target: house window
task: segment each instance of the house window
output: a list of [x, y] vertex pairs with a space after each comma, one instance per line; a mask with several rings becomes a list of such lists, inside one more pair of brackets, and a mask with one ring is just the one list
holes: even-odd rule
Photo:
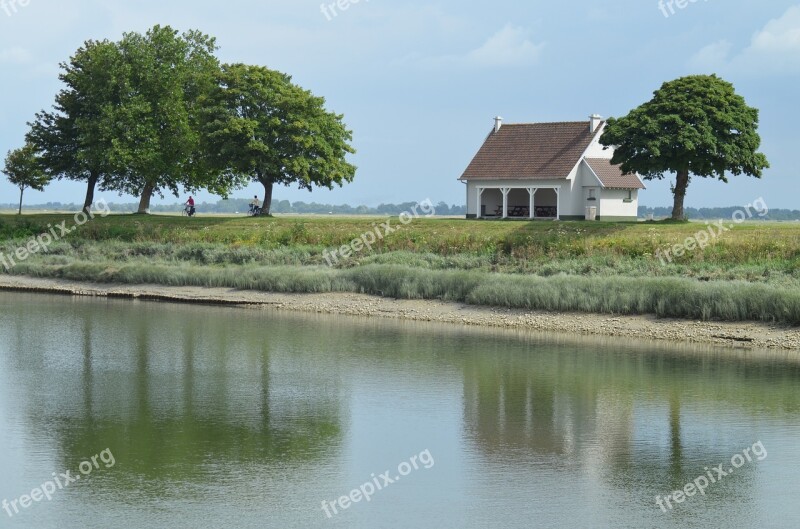
[[624, 202], [631, 202], [633, 201], [632, 194], [632, 190], [627, 190], [626, 193], [624, 200]]
[[588, 191], [588, 200], [592, 201], [596, 200], [596, 198], [595, 194], [596, 190], [593, 188], [589, 188]]

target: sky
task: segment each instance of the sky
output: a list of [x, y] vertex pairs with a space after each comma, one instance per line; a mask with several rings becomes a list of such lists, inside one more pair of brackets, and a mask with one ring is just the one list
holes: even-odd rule
[[[342, 188], [307, 191], [283, 187], [275, 189], [275, 200], [374, 205], [431, 200], [463, 205], [465, 189], [458, 179], [500, 115], [508, 123], [588, 120], [590, 114], [620, 117], [651, 98], [662, 83], [685, 75], [715, 73], [732, 83], [749, 104], [759, 109], [762, 149], [772, 164], [761, 180], [739, 175], [728, 184], [696, 177], [688, 188], [687, 207], [744, 206], [762, 197], [769, 207], [800, 209], [789, 190], [797, 188], [797, 150], [800, 145], [800, 3], [796, 0], [625, 0], [585, 1], [495, 0], [491, 2], [356, 0], [281, 0], [210, 1], [116, 0], [0, 0], [0, 154], [21, 146], [28, 123], [37, 111], [50, 108], [60, 87], [59, 67], [86, 39], [119, 39], [125, 31], [144, 32], [157, 23], [181, 30], [198, 29], [217, 38], [220, 60], [262, 65], [289, 73], [296, 83], [325, 98], [328, 109], [341, 114], [354, 135], [356, 179]], [[84, 184], [64, 181], [51, 184], [44, 192], [26, 192], [26, 203], [83, 202]], [[641, 206], [672, 205], [669, 180], [650, 182], [640, 197]], [[16, 203], [19, 191], [4, 180], [0, 184], [0, 203]], [[132, 202], [136, 199], [108, 192], [97, 195], [109, 201]], [[264, 190], [255, 185], [232, 193], [244, 199]], [[213, 195], [200, 194], [199, 200], [217, 200]], [[163, 202], [178, 201], [169, 195]]]

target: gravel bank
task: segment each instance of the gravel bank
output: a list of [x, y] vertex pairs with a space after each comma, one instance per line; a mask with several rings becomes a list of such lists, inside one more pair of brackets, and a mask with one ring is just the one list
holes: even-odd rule
[[398, 300], [358, 294], [342, 293], [310, 294], [285, 294], [235, 290], [223, 288], [176, 287], [154, 285], [139, 285], [133, 286], [87, 283], [13, 276], [0, 276], [0, 290], [5, 290], [83, 296], [130, 298], [187, 303], [262, 306], [266, 310], [281, 310], [391, 318], [403, 320], [426, 321], [463, 325], [526, 329], [589, 336], [602, 336], [721, 345], [752, 349], [773, 349], [800, 350], [800, 328], [754, 322], [750, 323], [705, 322], [682, 320], [660, 319], [650, 316], [612, 316], [599, 314], [534, 312], [522, 310], [482, 307], [432, 300]]

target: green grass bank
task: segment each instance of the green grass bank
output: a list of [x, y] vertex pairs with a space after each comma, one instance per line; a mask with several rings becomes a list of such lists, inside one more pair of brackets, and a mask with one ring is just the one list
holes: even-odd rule
[[[359, 292], [398, 298], [451, 300], [473, 304], [555, 311], [578, 311], [614, 314], [654, 314], [658, 316], [710, 320], [800, 323], [800, 223], [742, 223], [709, 238], [708, 245], [665, 259], [663, 251], [716, 229], [704, 223], [619, 223], [488, 221], [419, 218], [404, 227], [397, 218], [390, 219], [394, 232], [329, 267], [325, 254], [385, 225], [386, 219], [357, 217], [283, 217], [267, 219], [240, 217], [193, 217], [113, 215], [94, 219], [7, 270], [1, 263], [0, 273], [112, 283], [211, 286], [282, 292]], [[0, 215], [0, 252], [9, 257], [37, 236], [66, 221], [67, 226], [75, 225], [71, 215], [34, 215], [18, 217]]]

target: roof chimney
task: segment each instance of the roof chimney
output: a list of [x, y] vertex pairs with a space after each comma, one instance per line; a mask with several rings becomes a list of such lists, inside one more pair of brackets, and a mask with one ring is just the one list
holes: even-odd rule
[[596, 131], [602, 120], [602, 116], [601, 116], [597, 114], [594, 114], [590, 116], [590, 132], [593, 133]]
[[494, 131], [497, 132], [501, 129], [503, 121], [503, 118], [498, 116], [498, 117], [495, 118], [495, 124]]

